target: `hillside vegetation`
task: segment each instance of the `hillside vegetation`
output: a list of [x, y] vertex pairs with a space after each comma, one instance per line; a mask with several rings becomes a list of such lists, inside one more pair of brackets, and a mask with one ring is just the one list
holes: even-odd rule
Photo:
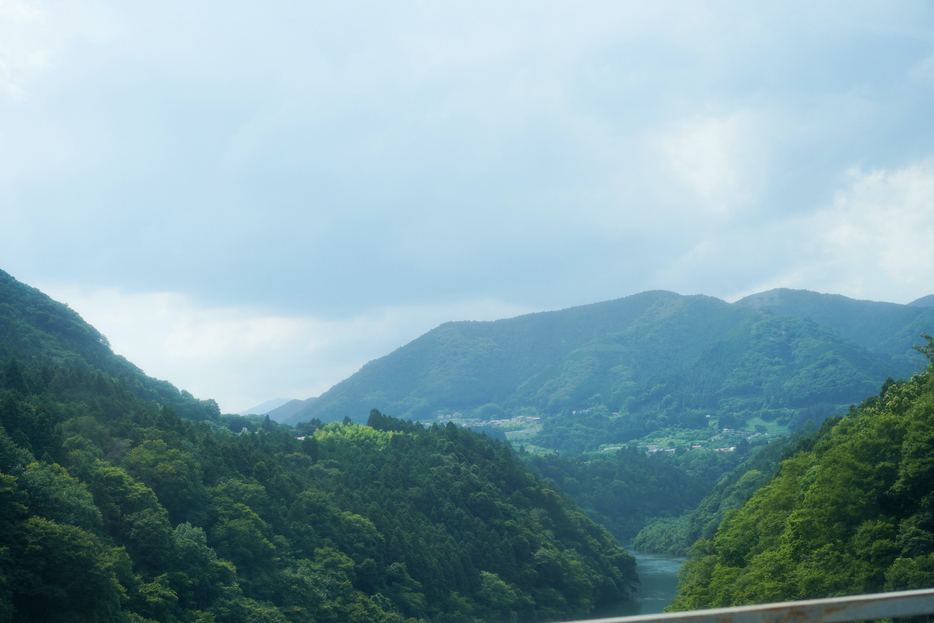
[[11, 358], [4, 366], [0, 396], [0, 612], [12, 621], [128, 620], [191, 621], [262, 621], [543, 620], [582, 617], [598, 607], [626, 599], [635, 580], [634, 562], [604, 529], [586, 518], [565, 497], [533, 475], [502, 442], [452, 426], [425, 428], [375, 414], [371, 425], [332, 423], [300, 441], [287, 429], [241, 435], [182, 420], [169, 408], [140, 403], [121, 383], [103, 375], [43, 364], [26, 366]]
[[693, 544], [700, 539], [710, 539], [729, 511], [737, 509], [774, 474], [785, 454], [795, 447], [799, 440], [813, 435], [818, 429], [809, 421], [804, 428], [790, 435], [777, 438], [746, 456], [736, 456], [732, 458], [745, 460], [729, 473], [715, 475], [721, 476], [711, 488], [709, 481], [708, 486], [695, 490], [693, 498], [706, 492], [698, 504], [690, 504], [690, 509], [680, 515], [674, 512], [656, 513], [631, 541], [631, 547], [640, 552], [687, 556]]
[[[526, 467], [504, 442], [451, 425], [427, 428], [370, 411], [367, 423], [303, 423], [300, 432], [265, 419], [217, 415], [204, 403], [148, 377], [111, 352], [102, 336], [72, 311], [10, 278], [3, 293], [0, 344], [0, 622], [269, 622], [536, 621], [579, 618], [627, 599], [637, 579], [634, 561], [605, 529], [589, 519], [565, 496]], [[178, 417], [184, 406], [194, 418]]]
[[[746, 452], [724, 453], [701, 451], [686, 451], [682, 447], [678, 453], [662, 452], [648, 455], [632, 445], [611, 453], [606, 452], [567, 456], [551, 453], [543, 455], [520, 454], [533, 468], [571, 497], [588, 516], [607, 527], [621, 543], [629, 543], [650, 518], [676, 516], [694, 509], [709, 490], [745, 456]], [[640, 552], [668, 551], [664, 548], [634, 546]]]
[[182, 417], [193, 420], [217, 420], [221, 410], [213, 399], [199, 400], [186, 391], [181, 391], [166, 381], [160, 381], [147, 376], [136, 366], [112, 352], [108, 340], [66, 305], [53, 300], [38, 290], [18, 281], [0, 269], [0, 360], [5, 361], [11, 357], [45, 362], [55, 366], [100, 372], [111, 378], [119, 378], [128, 391], [141, 400], [169, 405]]
[[[800, 441], [794, 454], [782, 461], [777, 473], [738, 510], [729, 513], [712, 538], [698, 542], [683, 572], [680, 589], [671, 609], [680, 610], [816, 598], [829, 596], [931, 587], [934, 567], [934, 368], [905, 381], [887, 383], [879, 397], [871, 397], [846, 415], [826, 420], [815, 438]], [[928, 344], [920, 350], [934, 357], [934, 342], [927, 336]]]
[[796, 430], [809, 420], [817, 422], [870, 394], [888, 377], [909, 376], [920, 364], [911, 350], [920, 328], [934, 322], [934, 309], [868, 302], [807, 292], [775, 291], [763, 299], [744, 299], [732, 305], [711, 297], [648, 292], [609, 302], [491, 322], [446, 323], [384, 357], [371, 362], [293, 416], [292, 422], [313, 418], [330, 421], [357, 417], [373, 406], [405, 418], [428, 419], [453, 414], [479, 419], [539, 418], [539, 430], [526, 441], [540, 447], [577, 452], [649, 438], [655, 431], [701, 430], [718, 421], [718, 428], [752, 429], [755, 423], [775, 433]]

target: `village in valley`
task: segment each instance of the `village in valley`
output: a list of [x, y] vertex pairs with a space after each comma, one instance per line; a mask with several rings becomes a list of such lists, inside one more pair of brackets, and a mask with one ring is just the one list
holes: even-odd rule
[[[661, 452], [673, 453], [681, 449], [724, 453], [733, 452], [739, 447], [761, 444], [775, 437], [779, 433], [771, 432], [765, 422], [757, 422], [758, 418], [751, 421], [750, 426], [754, 430], [726, 428], [717, 428], [719, 417], [707, 415], [709, 422], [707, 429], [693, 430], [660, 430], [628, 443], [604, 444], [598, 450], [602, 452], [611, 452], [635, 445], [650, 455]], [[493, 436], [500, 436], [499, 432], [517, 448], [521, 446], [528, 452], [545, 454], [555, 451], [536, 446], [528, 441], [542, 430], [542, 417], [538, 415], [519, 415], [509, 418], [487, 420], [466, 416], [459, 412], [437, 415], [434, 421], [440, 424], [452, 423], [458, 426], [487, 432]]]

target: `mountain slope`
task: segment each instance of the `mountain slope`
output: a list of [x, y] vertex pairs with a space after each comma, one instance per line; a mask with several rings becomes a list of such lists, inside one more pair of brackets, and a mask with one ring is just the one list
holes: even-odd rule
[[123, 378], [129, 390], [139, 399], [170, 405], [182, 416], [194, 420], [210, 419], [216, 420], [220, 412], [215, 400], [197, 400], [187, 391], [180, 391], [168, 382], [153, 379], [124, 358], [113, 353], [106, 338], [66, 305], [55, 301], [38, 290], [20, 282], [0, 269], [0, 361], [15, 357], [24, 361], [30, 360], [100, 372], [114, 378]]
[[[331, 422], [376, 407], [404, 418], [424, 419], [451, 412], [540, 415], [545, 427], [536, 444], [561, 448], [570, 426], [590, 428], [588, 444], [617, 443], [642, 436], [654, 426], [706, 427], [706, 416], [749, 414], [793, 428], [814, 417], [815, 404], [824, 412], [861, 399], [889, 376], [906, 376], [916, 369], [918, 359], [909, 352], [919, 333], [934, 326], [933, 310], [784, 291], [760, 301], [751, 297], [732, 305], [711, 297], [648, 292], [618, 300], [492, 322], [448, 322], [378, 360], [372, 361], [293, 416], [290, 422], [316, 418]], [[863, 336], [861, 345], [839, 331], [862, 335], [867, 324], [877, 327], [870, 339]], [[590, 425], [572, 412], [603, 408], [604, 416], [592, 415]], [[813, 320], [814, 315], [836, 324], [841, 331]], [[813, 312], [825, 304], [833, 309], [820, 316]], [[853, 309], [858, 317], [847, 324], [844, 320]], [[774, 309], [796, 312], [779, 316]]]
[[776, 289], [748, 296], [738, 301], [733, 305], [767, 310], [776, 315], [807, 319], [837, 331], [840, 335], [872, 351], [895, 355], [906, 355], [916, 343], [919, 334], [934, 327], [934, 308], [919, 303], [920, 299], [908, 305], [851, 299], [841, 295], [821, 294], [805, 290]]
[[[209, 419], [196, 422], [180, 418], [173, 407], [133, 395], [127, 377], [139, 371], [110, 353], [98, 332], [36, 292], [13, 284], [15, 291], [67, 327], [42, 330], [42, 313], [17, 308], [15, 297], [4, 298], [5, 330], [0, 344], [0, 620], [28, 623], [95, 621], [105, 623], [242, 621], [356, 623], [411, 623], [433, 621], [538, 621], [582, 618], [628, 599], [636, 581], [635, 563], [606, 530], [586, 518], [566, 497], [530, 471], [505, 443], [451, 425], [426, 428], [371, 412], [367, 424], [304, 425], [304, 439], [266, 419], [255, 433], [236, 434]], [[116, 379], [101, 368], [121, 372]]]
[[260, 404], [240, 412], [239, 415], [265, 415], [278, 408], [290, 402], [295, 402], [293, 400], [282, 398], [271, 399]]
[[655, 518], [646, 523], [629, 544], [635, 551], [647, 553], [659, 553], [677, 556], [688, 556], [692, 545], [698, 540], [711, 538], [727, 513], [738, 508], [775, 473], [781, 460], [796, 447], [800, 439], [811, 436], [817, 431], [816, 427], [810, 425], [787, 436], [776, 438], [756, 451], [732, 471], [721, 477], [696, 506], [688, 512], [675, 516], [657, 514]]
[[659, 302], [682, 298], [675, 294], [666, 292], [648, 292], [618, 300], [572, 308], [558, 312], [545, 312], [491, 322], [453, 322], [444, 324], [380, 359], [371, 362], [324, 394], [312, 405], [295, 416], [293, 421], [317, 418], [328, 421], [354, 415], [378, 405], [385, 405], [385, 410], [407, 417], [428, 417], [439, 409], [466, 409], [507, 400], [519, 385], [554, 366], [566, 355], [582, 345], [605, 334], [623, 331]]
[[[873, 396], [845, 416], [827, 420], [816, 438], [802, 442], [794, 454], [782, 462], [777, 473], [742, 506], [722, 523], [711, 540], [695, 543], [693, 557], [687, 564], [672, 609], [679, 610], [797, 600], [853, 594], [932, 587], [934, 583], [934, 507], [934, 377], [931, 368], [907, 381], [886, 385], [880, 397]], [[929, 342], [926, 353], [934, 355], [934, 346]]]
[[279, 422], [285, 422], [292, 418], [297, 413], [312, 403], [317, 397], [313, 397], [305, 400], [300, 400], [294, 399], [289, 401], [274, 409], [270, 410], [267, 414], [272, 420]]

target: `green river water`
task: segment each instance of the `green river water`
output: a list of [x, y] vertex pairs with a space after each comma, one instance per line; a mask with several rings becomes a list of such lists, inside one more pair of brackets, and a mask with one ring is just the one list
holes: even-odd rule
[[598, 617], [635, 616], [633, 615], [659, 613], [670, 604], [677, 591], [678, 572], [686, 559], [677, 557], [629, 552], [636, 558], [637, 568], [641, 584], [634, 601], [629, 601], [613, 609], [599, 613]]

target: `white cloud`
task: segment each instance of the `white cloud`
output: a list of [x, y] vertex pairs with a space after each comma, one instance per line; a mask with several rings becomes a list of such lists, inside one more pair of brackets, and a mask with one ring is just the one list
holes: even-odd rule
[[750, 232], [746, 247], [751, 252], [743, 257], [755, 273], [764, 274], [771, 263], [772, 275], [764, 280], [746, 282], [754, 285], [742, 288], [742, 296], [774, 287], [804, 288], [829, 293], [839, 293], [853, 298], [906, 303], [934, 292], [934, 186], [934, 160], [924, 160], [896, 170], [877, 169], [868, 171], [855, 168], [848, 171], [829, 205], [822, 209], [769, 223], [756, 232]]
[[882, 292], [890, 282], [904, 295], [911, 297], [912, 293], [927, 294], [934, 290], [934, 199], [934, 160], [927, 160], [896, 171], [875, 170], [867, 172], [855, 169], [848, 172], [848, 186], [837, 194], [830, 209], [818, 213], [812, 218], [815, 231], [824, 233], [817, 238], [824, 246], [822, 251], [828, 262], [841, 268], [850, 265], [861, 273], [850, 277], [850, 281], [868, 292]]
[[694, 194], [696, 201], [705, 215], [714, 217], [720, 222], [729, 220], [739, 211], [752, 205], [760, 192], [769, 158], [767, 143], [760, 128], [762, 121], [752, 112], [740, 111], [727, 116], [703, 118], [679, 123], [674, 129], [655, 139], [656, 147], [666, 160], [668, 167]]
[[525, 308], [489, 300], [436, 305], [385, 308], [347, 318], [329, 319], [272, 315], [256, 309], [225, 307], [203, 307], [176, 292], [126, 294], [114, 289], [87, 290], [68, 286], [39, 287], [55, 299], [66, 302], [107, 337], [114, 351], [142, 368], [148, 375], [167, 380], [200, 398], [216, 398], [224, 412], [238, 412], [276, 396], [304, 399], [319, 394], [356, 371], [366, 362], [384, 355], [443, 322], [454, 319], [497, 319], [531, 311]]
[[[82, 0], [0, 0], [0, 267], [33, 285], [68, 282], [85, 288], [62, 295], [146, 371], [235, 410], [277, 395], [308, 397], [445, 319], [503, 317], [521, 312], [497, 300], [554, 309], [658, 287], [721, 296], [778, 285], [905, 301], [925, 293], [931, 280], [929, 236], [931, 151], [932, 8], [926, 2], [741, 5], [734, 2], [448, 3], [273, 3]], [[463, 302], [494, 301], [482, 309]]]
[[65, 0], [53, 3], [24, 0], [0, 0], [0, 85], [14, 101], [28, 101], [35, 82], [59, 67], [74, 51], [75, 46], [100, 43], [107, 40], [114, 34], [116, 27], [111, 9], [104, 2]]

